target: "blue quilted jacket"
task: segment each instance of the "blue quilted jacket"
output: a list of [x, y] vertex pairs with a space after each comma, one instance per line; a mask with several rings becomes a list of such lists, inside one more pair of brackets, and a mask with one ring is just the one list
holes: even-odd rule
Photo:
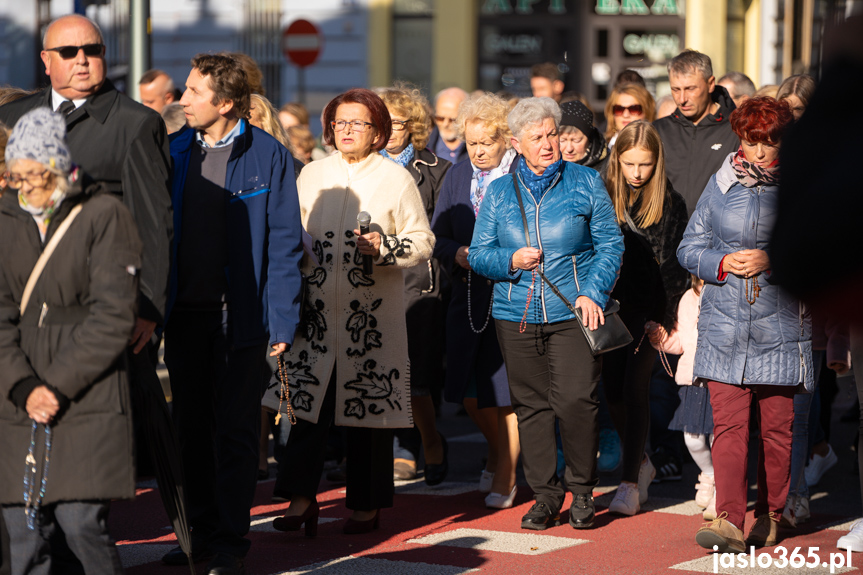
[[[604, 308], [618, 276], [624, 247], [622, 234], [616, 220], [612, 204], [600, 176], [595, 170], [566, 161], [556, 181], [537, 203], [523, 183], [519, 184], [527, 218], [532, 247], [541, 247], [543, 254], [542, 271], [573, 305], [577, 297], [583, 294]], [[493, 182], [487, 191], [475, 225], [468, 261], [476, 273], [496, 281], [494, 292], [493, 317], [499, 320], [519, 322], [524, 312], [531, 279], [530, 272], [508, 273], [512, 255], [526, 244], [523, 224], [512, 176], [508, 175]], [[552, 323], [575, 318], [568, 308], [537, 276], [535, 284], [536, 296], [527, 317], [527, 323]]]
[[[693, 377], [733, 384], [804, 385], [810, 392], [815, 384], [811, 353], [811, 316], [803, 303], [770, 281], [770, 272], [759, 275], [760, 294], [751, 306], [747, 299], [744, 279], [730, 274], [718, 280], [720, 263], [724, 255], [745, 249], [760, 249], [770, 252], [770, 236], [775, 222], [778, 199], [778, 186], [744, 187], [735, 176], [728, 157], [720, 169], [710, 180], [693, 213], [677, 252], [681, 265], [706, 282], [702, 294]], [[752, 299], [753, 283], [750, 279], [748, 299]]]

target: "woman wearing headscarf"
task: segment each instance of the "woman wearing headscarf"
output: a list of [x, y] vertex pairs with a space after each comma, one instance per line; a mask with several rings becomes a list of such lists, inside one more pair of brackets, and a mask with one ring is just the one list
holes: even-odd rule
[[470, 96], [461, 104], [456, 124], [460, 136], [465, 142], [469, 160], [459, 163], [448, 173], [432, 221], [432, 228], [436, 236], [435, 252], [452, 279], [452, 294], [446, 317], [446, 340], [448, 365], [459, 367], [446, 370], [445, 400], [462, 404], [487, 441], [489, 448], [486, 465], [480, 476], [479, 491], [486, 494], [486, 505], [491, 508], [510, 508], [516, 495], [516, 468], [519, 452], [517, 421], [512, 408], [505, 368], [492, 317], [492, 282], [472, 269], [467, 258], [476, 220], [490, 185], [499, 178], [508, 177], [516, 157], [506, 119], [509, 110], [508, 103], [501, 97], [488, 93]]
[[[0, 505], [10, 536], [12, 573], [25, 573], [34, 564], [51, 571], [52, 534], [61, 526], [69, 547], [88, 573], [122, 573], [119, 557], [106, 525], [110, 500], [134, 498], [135, 479], [128, 381], [123, 358], [134, 324], [142, 246], [131, 213], [114, 197], [86, 184], [80, 171], [72, 165], [65, 139], [65, 121], [47, 108], [37, 108], [18, 120], [5, 150], [7, 191], [0, 200], [0, 242], [16, 248], [0, 253], [0, 417]], [[37, 261], [56, 236], [61, 238], [37, 279], [26, 306], [22, 305], [25, 287]], [[69, 224], [65, 235], [57, 236], [62, 226]]]
[[[292, 428], [285, 454], [292, 471], [283, 487], [291, 503], [286, 515], [273, 522], [277, 530], [294, 531], [305, 525], [306, 536], [316, 536], [319, 511], [316, 495], [323, 468], [328, 431], [332, 424], [349, 427], [346, 444], [347, 507], [354, 512], [342, 528], [346, 534], [365, 533], [379, 526], [381, 508], [393, 506], [393, 429], [413, 425], [410, 407], [410, 372], [405, 315], [403, 270], [430, 259], [434, 241], [416, 184], [408, 172], [377, 153], [388, 144], [392, 127], [390, 114], [381, 98], [367, 89], [353, 89], [334, 98], [324, 110], [324, 137], [339, 153], [306, 165], [297, 181], [302, 224], [314, 241], [312, 255], [305, 255], [301, 270], [309, 278], [301, 331], [284, 361], [292, 405], [298, 421]], [[357, 221], [361, 211], [371, 215], [370, 231], [362, 234]]]
[[493, 182], [483, 199], [468, 255], [468, 264], [479, 274], [495, 281], [493, 315], [509, 379], [511, 399], [517, 418], [525, 476], [537, 501], [522, 519], [521, 528], [540, 530], [560, 524], [560, 511], [566, 492], [556, 472], [555, 421], [559, 422], [565, 463], [565, 486], [574, 494], [568, 521], [573, 528], [591, 528], [595, 517], [592, 492], [597, 483], [596, 460], [598, 443], [597, 388], [602, 362], [601, 356], [593, 356], [577, 317], [537, 274], [541, 270], [565, 298], [581, 311], [586, 329], [595, 330], [604, 322], [603, 311], [618, 275], [624, 245], [610, 198], [597, 171], [560, 159], [558, 132], [562, 112], [551, 98], [530, 98], [520, 101], [507, 117], [516, 151], [521, 154], [514, 174]]
[[[435, 408], [432, 399], [432, 388], [441, 384], [443, 379], [443, 357], [444, 321], [440, 263], [432, 258], [404, 271], [409, 354], [411, 365], [411, 404], [416, 428], [421, 438], [425, 461], [424, 480], [429, 485], [438, 485], [447, 477], [449, 466], [446, 441], [437, 429]], [[439, 158], [426, 147], [432, 127], [432, 121], [428, 102], [419, 90], [404, 84], [397, 84], [379, 93], [389, 111], [392, 122], [392, 134], [381, 154], [409, 171], [418, 188], [427, 216], [431, 221], [445, 176], [451, 166], [451, 162]], [[400, 447], [408, 452], [394, 453], [394, 470], [398, 479], [411, 479], [415, 477], [419, 451], [414, 430], [396, 432]]]
[[[792, 122], [792, 113], [787, 103], [768, 98], [750, 98], [731, 114], [731, 127], [742, 142], [710, 180], [694, 211], [677, 252], [681, 265], [705, 281], [701, 301], [693, 377], [707, 383], [713, 414], [715, 439], [712, 447], [715, 475], [717, 519], [696, 533], [696, 542], [706, 549], [740, 553], [751, 546], [774, 546], [778, 540], [778, 525], [789, 489], [794, 393], [802, 387], [811, 392], [814, 386], [810, 314], [802, 302], [771, 282], [769, 251], [779, 198], [779, 150], [784, 129]], [[744, 542], [744, 519], [747, 507], [747, 469], [750, 409], [754, 402], [759, 413], [758, 491], [755, 506], [755, 522]]]

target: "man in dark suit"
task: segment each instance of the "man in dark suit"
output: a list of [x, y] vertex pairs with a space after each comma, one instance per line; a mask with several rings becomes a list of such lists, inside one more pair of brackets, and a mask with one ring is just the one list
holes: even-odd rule
[[37, 107], [47, 107], [66, 115], [67, 139], [73, 161], [95, 180], [102, 183], [111, 192], [120, 196], [135, 218], [144, 246], [144, 259], [140, 282], [139, 313], [132, 341], [133, 350], [137, 355], [150, 340], [155, 329], [162, 323], [166, 299], [172, 225], [170, 190], [170, 154], [166, 129], [160, 115], [119, 93], [105, 75], [105, 48], [100, 30], [96, 24], [84, 16], [70, 15], [55, 19], [45, 31], [41, 56], [52, 86], [32, 95], [0, 107], [0, 120], [11, 128], [23, 114]]

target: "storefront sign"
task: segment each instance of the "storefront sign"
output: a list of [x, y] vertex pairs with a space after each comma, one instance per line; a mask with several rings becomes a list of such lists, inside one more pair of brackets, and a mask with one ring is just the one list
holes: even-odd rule
[[636, 55], [646, 55], [652, 60], [663, 60], [672, 58], [680, 52], [680, 39], [678, 35], [673, 33], [669, 34], [660, 34], [627, 31], [623, 39], [623, 48], [627, 54]]
[[567, 14], [567, 0], [484, 0], [481, 9], [482, 16], [491, 16], [511, 14], [531, 14], [536, 13]]
[[538, 55], [542, 53], [542, 47], [543, 39], [541, 35], [531, 34], [499, 34], [491, 33], [486, 35], [483, 40], [483, 46], [485, 55], [493, 57], [503, 55]]
[[647, 0], [597, 0], [595, 10], [598, 15], [678, 15], [679, 13], [677, 0], [653, 0], [652, 4], [649, 8]]

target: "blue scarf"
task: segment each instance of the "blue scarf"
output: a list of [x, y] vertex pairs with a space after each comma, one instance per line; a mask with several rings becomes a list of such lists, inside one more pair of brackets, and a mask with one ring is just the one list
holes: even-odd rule
[[401, 166], [406, 168], [414, 156], [415, 150], [411, 142], [409, 143], [405, 149], [401, 153], [396, 156], [391, 156], [384, 148], [380, 152], [384, 157], [393, 161]]
[[517, 170], [522, 182], [528, 189], [538, 205], [543, 195], [550, 187], [555, 177], [563, 169], [564, 161], [560, 159], [546, 168], [542, 175], [535, 174], [527, 165], [523, 155], [518, 162]]

